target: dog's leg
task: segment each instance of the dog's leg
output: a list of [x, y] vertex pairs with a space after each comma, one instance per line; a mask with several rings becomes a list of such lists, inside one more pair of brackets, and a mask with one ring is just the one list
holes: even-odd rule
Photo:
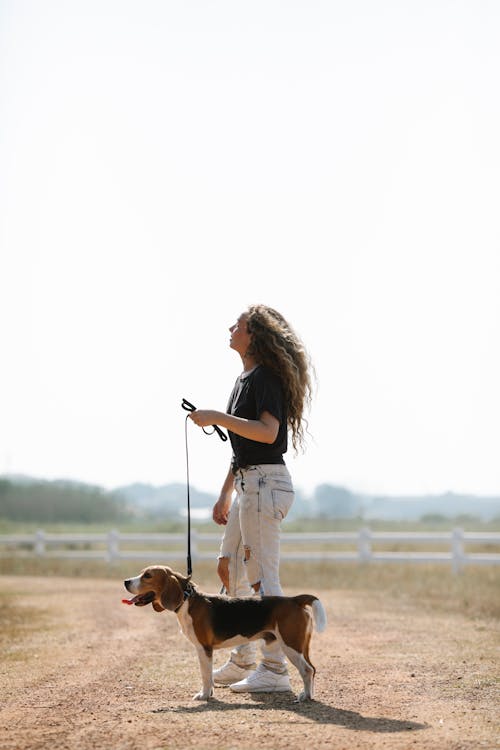
[[285, 654], [297, 669], [302, 677], [304, 685], [304, 690], [298, 695], [298, 701], [301, 702], [308, 700], [312, 700], [314, 696], [314, 681], [315, 669], [305, 656], [306, 655], [300, 653], [293, 648], [288, 646], [282, 641], [282, 647]]
[[205, 648], [201, 645], [196, 647], [198, 655], [202, 680], [202, 690], [193, 696], [193, 700], [204, 700], [208, 701], [213, 694], [213, 668], [212, 649], [208, 647]]
[[[304, 659], [307, 666], [307, 670], [309, 675], [309, 697], [311, 700], [314, 699], [314, 695], [315, 679], [316, 670], [310, 659], [309, 650], [310, 643], [311, 639], [311, 633], [310, 630], [306, 638], [306, 642], [304, 646], [302, 655]], [[301, 700], [300, 695], [298, 700]]]

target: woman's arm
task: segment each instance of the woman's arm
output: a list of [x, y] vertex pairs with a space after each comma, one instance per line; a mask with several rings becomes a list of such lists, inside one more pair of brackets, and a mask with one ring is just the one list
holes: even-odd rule
[[207, 427], [215, 424], [247, 439], [270, 444], [274, 443], [277, 437], [279, 428], [279, 421], [272, 415], [268, 412], [264, 411], [258, 420], [252, 420], [234, 416], [223, 412], [212, 410], [196, 410], [188, 415], [199, 427]]

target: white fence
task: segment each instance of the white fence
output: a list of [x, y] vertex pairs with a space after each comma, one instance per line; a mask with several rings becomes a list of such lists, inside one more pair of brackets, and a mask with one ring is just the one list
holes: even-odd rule
[[[458, 528], [450, 532], [373, 532], [368, 527], [352, 532], [283, 533], [281, 537], [281, 560], [286, 561], [325, 561], [371, 563], [449, 563], [454, 572], [459, 572], [466, 565], [500, 565], [500, 553], [482, 551], [500, 543], [500, 533], [466, 532]], [[12, 555], [45, 558], [70, 558], [114, 561], [136, 559], [158, 563], [186, 558], [187, 535], [176, 533], [123, 533], [113, 530], [103, 534], [54, 534], [39, 530], [33, 534], [0, 535], [0, 556]], [[221, 534], [203, 533], [191, 530], [191, 560], [214, 559], [217, 555]], [[482, 548], [480, 552], [470, 550], [471, 545]], [[394, 547], [410, 547], [396, 552]], [[439, 551], [429, 551], [429, 547], [438, 547]], [[423, 547], [422, 551], [416, 551], [415, 547]]]

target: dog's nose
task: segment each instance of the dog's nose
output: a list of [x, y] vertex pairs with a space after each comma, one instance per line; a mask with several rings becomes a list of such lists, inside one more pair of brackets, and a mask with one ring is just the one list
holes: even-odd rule
[[128, 579], [124, 581], [124, 585], [127, 590], [128, 590], [130, 582], [130, 579]]

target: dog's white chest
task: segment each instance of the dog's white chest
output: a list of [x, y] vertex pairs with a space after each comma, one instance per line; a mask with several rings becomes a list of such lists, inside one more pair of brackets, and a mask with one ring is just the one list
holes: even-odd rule
[[183, 634], [188, 640], [196, 645], [199, 645], [194, 629], [192, 617], [190, 616], [189, 611], [188, 601], [186, 600], [183, 604], [180, 609], [177, 613], [180, 629]]

